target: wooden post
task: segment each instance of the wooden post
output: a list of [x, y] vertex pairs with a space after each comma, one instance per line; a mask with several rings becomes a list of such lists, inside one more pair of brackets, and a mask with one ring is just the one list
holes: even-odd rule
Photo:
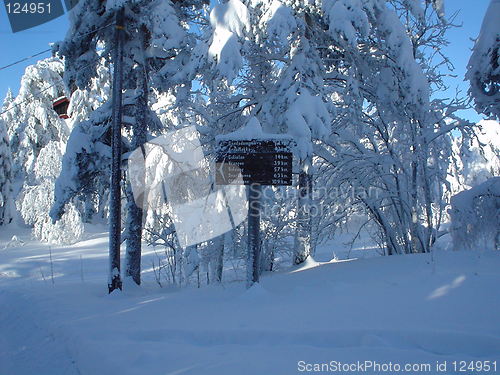
[[248, 201], [249, 206], [248, 209], [248, 242], [247, 265], [247, 287], [251, 287], [255, 283], [259, 282], [260, 270], [260, 254], [261, 250], [260, 231], [261, 201], [262, 189], [261, 184], [254, 183], [249, 186]]

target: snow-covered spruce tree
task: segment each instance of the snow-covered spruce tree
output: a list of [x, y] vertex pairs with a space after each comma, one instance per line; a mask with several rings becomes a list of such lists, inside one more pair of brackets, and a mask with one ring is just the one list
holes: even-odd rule
[[48, 213], [53, 201], [55, 175], [60, 171], [61, 157], [61, 152], [65, 147], [71, 124], [70, 120], [60, 119], [52, 107], [55, 99], [67, 95], [63, 81], [63, 64], [60, 59], [52, 57], [41, 61], [27, 68], [21, 80], [21, 89], [19, 94], [15, 99], [8, 95], [8, 106], [2, 116], [8, 128], [11, 149], [15, 151], [12, 158], [13, 170], [14, 198], [21, 217], [27, 225], [33, 226], [33, 235], [42, 241], [58, 243], [71, 243], [77, 241], [83, 232], [83, 228], [79, 211], [75, 205], [71, 204], [66, 215], [60, 223], [53, 225], [50, 221]]
[[[110, 60], [114, 44], [115, 16], [120, 9], [124, 9], [124, 18], [125, 35], [123, 64], [124, 112], [123, 121], [125, 128], [123, 132], [126, 151], [136, 149], [146, 142], [148, 133], [159, 128], [159, 122], [156, 116], [148, 107], [149, 91], [153, 85], [162, 92], [177, 86], [185, 86], [191, 71], [188, 66], [192, 38], [187, 31], [187, 19], [204, 6], [205, 2], [201, 0], [169, 1], [117, 1], [81, 0], [72, 12], [70, 29], [65, 40], [58, 45], [59, 54], [65, 57], [66, 71], [65, 80], [69, 87], [86, 88], [92, 78], [96, 76], [97, 61], [102, 57]], [[64, 211], [64, 206], [72, 196], [82, 193], [87, 186], [89, 180], [106, 184], [102, 179], [104, 174], [101, 166], [108, 166], [110, 153], [109, 141], [111, 106], [107, 103], [94, 113], [90, 123], [83, 123], [74, 130], [86, 135], [87, 142], [82, 148], [75, 136], [74, 143], [70, 141], [75, 147], [69, 149], [65, 157], [68, 170], [58, 181], [58, 188], [56, 192], [56, 204], [52, 212], [52, 217], [57, 220]], [[126, 189], [127, 205], [126, 240], [127, 250], [125, 274], [139, 284], [143, 211], [140, 202], [134, 202], [129, 185]], [[93, 144], [95, 140], [99, 141], [99, 148]], [[76, 162], [76, 168], [71, 169], [72, 162]], [[103, 50], [99, 52], [98, 45], [103, 45]], [[85, 175], [91, 175], [90, 179], [85, 180]]]
[[476, 109], [479, 113], [483, 113], [488, 116], [494, 116], [500, 120], [500, 24], [497, 17], [500, 13], [500, 0], [491, 0], [483, 21], [478, 39], [477, 39], [467, 67], [466, 79], [470, 82], [470, 88], [469, 93], [475, 102]]
[[[96, 77], [92, 78], [87, 87], [83, 89], [76, 88], [72, 94], [70, 100], [70, 104], [67, 111], [70, 117], [67, 121], [71, 130], [89, 120], [100, 122], [102, 118], [98, 116], [91, 116], [93, 112], [99, 109], [110, 97], [110, 92], [111, 78], [109, 66], [105, 59], [101, 58], [96, 69]], [[90, 222], [95, 218], [101, 219], [107, 217], [108, 183], [100, 183], [96, 178], [94, 185], [87, 184], [79, 195], [75, 196], [73, 200], [77, 205], [85, 222]], [[97, 147], [102, 144], [103, 138], [101, 133], [96, 136], [101, 140], [91, 139], [89, 147]], [[74, 150], [74, 137], [68, 150]], [[104, 165], [98, 163], [93, 168], [98, 169]], [[106, 173], [107, 168], [102, 167], [101, 173]], [[81, 138], [76, 142], [83, 142], [86, 138]], [[69, 165], [66, 161], [65, 170], [67, 171]], [[98, 126], [95, 122], [94, 126]]]
[[10, 223], [12, 219], [12, 201], [11, 160], [11, 152], [5, 123], [0, 118], [0, 226], [5, 225]]
[[60, 118], [52, 107], [54, 100], [62, 96], [68, 96], [63, 80], [64, 65], [60, 59], [52, 57], [40, 61], [33, 65], [27, 67], [21, 81], [19, 93], [14, 99], [10, 93], [6, 99], [9, 103], [9, 109], [1, 115], [7, 127], [12, 152], [15, 157], [13, 161], [13, 169], [14, 179], [22, 184], [25, 179], [29, 182], [33, 175], [36, 160], [42, 148], [52, 141], [64, 142], [68, 139], [69, 131], [67, 122]]

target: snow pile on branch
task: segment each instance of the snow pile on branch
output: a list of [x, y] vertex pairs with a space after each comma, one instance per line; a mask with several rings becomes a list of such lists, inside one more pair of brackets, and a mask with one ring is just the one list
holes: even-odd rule
[[179, 20], [173, 7], [171, 2], [167, 1], [155, 0], [149, 6], [151, 12], [146, 12], [151, 36], [150, 46], [147, 52], [149, 56], [156, 56], [167, 57], [170, 50], [182, 46], [185, 33], [179, 23]]
[[111, 73], [109, 68], [106, 64], [105, 59], [101, 59], [98, 66], [96, 68], [96, 77], [92, 78], [88, 86], [84, 89], [77, 89], [72, 93], [69, 106], [67, 112], [70, 117], [70, 119], [66, 121], [71, 131], [79, 123], [87, 120], [92, 112], [96, 110], [110, 98], [111, 84]]
[[451, 232], [454, 246], [456, 250], [463, 249], [479, 249], [483, 250], [490, 249], [495, 250], [500, 250], [500, 177], [494, 177], [479, 185], [469, 190], [464, 191], [452, 197], [451, 202], [452, 207], [449, 211], [452, 223]]
[[264, 133], [260, 121], [256, 117], [252, 117], [245, 126], [231, 133], [221, 136], [216, 137], [217, 140], [228, 140], [249, 139], [259, 139], [264, 137]]
[[366, 36], [370, 30], [370, 26], [367, 14], [363, 8], [363, 3], [359, 0], [342, 0], [338, 1], [323, 1], [323, 9], [326, 19], [329, 23], [329, 31], [332, 38], [342, 45], [346, 44], [354, 48], [355, 48], [357, 44], [358, 36]]
[[499, 20], [500, 10], [500, 0], [492, 0], [486, 13], [481, 29], [480, 34], [476, 42], [468, 64], [468, 70], [466, 74], [466, 79], [470, 81], [470, 86], [469, 94], [474, 98], [477, 110], [487, 115], [493, 115], [500, 119], [500, 55], [499, 51], [500, 45], [500, 24]]
[[[388, 57], [394, 61], [398, 62], [398, 71], [391, 72], [395, 79], [399, 73], [403, 76], [395, 82], [387, 81], [384, 79], [380, 82], [388, 90], [384, 95], [390, 97], [390, 92], [397, 90], [404, 104], [414, 107], [415, 112], [420, 112], [428, 110], [429, 104], [429, 83], [420, 66], [415, 59], [412, 43], [403, 25], [394, 11], [386, 8], [378, 15], [378, 27], [381, 33], [381, 37], [385, 39], [385, 45]], [[389, 82], [386, 86], [385, 82]]]
[[[425, 14], [424, 16], [424, 11], [420, 0], [405, 0], [404, 3], [409, 11], [418, 19], [420, 20], [424, 20]], [[443, 10], [444, 12], [444, 7]]]
[[285, 43], [290, 34], [296, 30], [298, 26], [294, 16], [290, 8], [285, 6], [279, 0], [273, 0], [271, 5], [262, 18], [261, 21], [266, 27], [268, 36], [275, 39], [277, 42]]
[[302, 88], [296, 93], [293, 87], [289, 92], [289, 99], [291, 103], [285, 115], [288, 127], [288, 134], [294, 137], [297, 143], [297, 149], [299, 157], [303, 159], [312, 154], [312, 139], [323, 139], [328, 133], [328, 127], [330, 119], [330, 115], [325, 105], [320, 97], [311, 95], [308, 89]]
[[444, 0], [426, 0], [429, 2], [430, 1], [432, 4], [439, 18], [443, 19], [445, 15], [445, 9]]
[[210, 15], [210, 22], [213, 29], [213, 36], [208, 53], [209, 57], [216, 61], [216, 65], [221, 75], [232, 81], [242, 65], [241, 46], [239, 39], [243, 37], [246, 30], [250, 28], [250, 19], [248, 10], [244, 4], [238, 0], [230, 0], [226, 3], [215, 6]]
[[[349, 54], [357, 55], [363, 48], [362, 46], [369, 34], [376, 34], [380, 50], [373, 49], [373, 53], [383, 53], [390, 61], [397, 62], [397, 69], [388, 64], [385, 69], [379, 69], [380, 73], [377, 96], [391, 99], [405, 105], [416, 106], [415, 111], [420, 112], [428, 109], [429, 101], [429, 93], [428, 82], [421, 68], [415, 59], [412, 42], [403, 24], [395, 11], [386, 5], [386, 1], [378, 0], [341, 0], [337, 1], [324, 1], [322, 6], [329, 29], [330, 36], [334, 41], [347, 50]], [[423, 18], [423, 10], [416, 0], [407, 0], [405, 3], [409, 10], [418, 18]]]

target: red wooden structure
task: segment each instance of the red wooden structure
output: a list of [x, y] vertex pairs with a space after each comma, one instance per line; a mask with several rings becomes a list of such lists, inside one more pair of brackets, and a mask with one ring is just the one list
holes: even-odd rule
[[62, 96], [54, 101], [53, 106], [54, 111], [58, 114], [60, 118], [64, 119], [68, 119], [69, 117], [67, 113], [67, 110], [69, 106], [70, 102], [68, 98], [64, 96]]

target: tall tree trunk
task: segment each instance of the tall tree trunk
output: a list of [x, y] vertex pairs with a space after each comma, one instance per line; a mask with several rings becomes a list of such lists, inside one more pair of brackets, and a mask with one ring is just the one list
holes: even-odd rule
[[312, 223], [310, 209], [311, 211], [312, 189], [312, 157], [310, 156], [300, 161], [299, 184], [299, 193], [297, 205], [297, 227], [295, 237], [295, 244], [294, 249], [293, 264], [297, 265], [303, 263], [311, 254]]
[[126, 260], [125, 277], [131, 277], [136, 284], [140, 286], [141, 280], [140, 276], [141, 270], [141, 250], [142, 228], [143, 209], [140, 207], [141, 203], [137, 201], [138, 199], [142, 200], [144, 196], [138, 197], [137, 196], [135, 202], [130, 182], [127, 182], [127, 219], [126, 226], [127, 224], [126, 251]]
[[122, 283], [120, 273], [120, 256], [121, 234], [121, 149], [122, 93], [123, 63], [123, 53], [124, 33], [123, 29], [124, 17], [124, 9], [122, 8], [116, 12], [116, 26], [115, 35], [116, 43], [113, 61], [114, 66], [112, 109], [112, 171], [110, 191], [110, 218], [109, 222], [110, 226], [109, 239], [109, 268], [108, 289], [110, 293], [116, 289], [122, 289]]
[[[131, 277], [136, 284], [140, 286], [141, 280], [141, 255], [142, 251], [141, 247], [143, 219], [143, 212], [145, 193], [134, 198], [129, 178], [127, 185], [127, 227], [126, 250], [126, 277]], [[135, 114], [135, 122], [133, 126], [132, 150], [140, 148], [145, 159], [146, 156], [144, 146], [147, 140], [148, 118], [148, 76], [147, 72], [146, 61], [137, 69], [137, 94]], [[140, 179], [143, 186], [145, 182], [144, 170], [142, 170], [141, 176], [134, 176], [134, 179]], [[147, 193], [147, 187], [143, 190]]]
[[224, 240], [225, 235], [220, 235], [213, 241], [213, 245], [212, 256], [211, 262], [213, 262], [213, 279], [218, 283], [222, 282], [223, 269], [224, 245], [225, 241]]
[[423, 252], [430, 252], [434, 241], [433, 236], [434, 227], [432, 207], [431, 186], [430, 178], [428, 171], [427, 160], [429, 153], [427, 143], [422, 146], [423, 157], [421, 159], [423, 174], [423, 185], [425, 204], [425, 209], [427, 224], [425, 240], [423, 248]]

